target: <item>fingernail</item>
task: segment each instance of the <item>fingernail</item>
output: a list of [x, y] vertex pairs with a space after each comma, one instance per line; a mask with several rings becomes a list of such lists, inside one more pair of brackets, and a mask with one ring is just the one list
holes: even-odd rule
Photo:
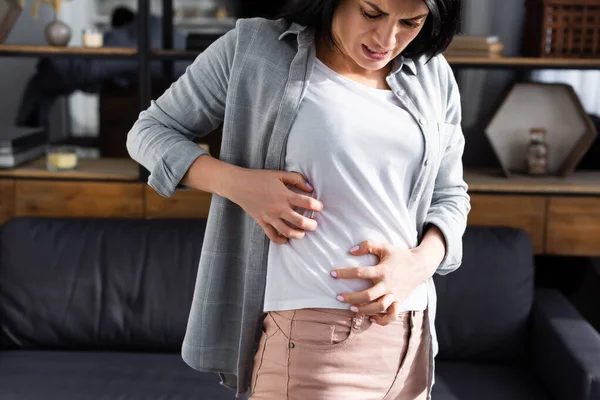
[[314, 187], [308, 182], [306, 182], [307, 187], [312, 191], [313, 189], [314, 191]]
[[353, 247], [351, 250], [350, 248], [350, 252], [354, 252], [358, 250], [359, 250], [360, 247], [358, 246]]
[[337, 300], [341, 302], [344, 302], [344, 300], [343, 296], [337, 296]]
[[351, 311], [357, 313], [359, 311], [357, 307], [353, 306], [350, 308]]
[[376, 320], [371, 318], [370, 321], [371, 323], [375, 324], [376, 322]]
[[332, 277], [337, 278], [337, 273], [336, 271], [332, 271], [331, 274]]

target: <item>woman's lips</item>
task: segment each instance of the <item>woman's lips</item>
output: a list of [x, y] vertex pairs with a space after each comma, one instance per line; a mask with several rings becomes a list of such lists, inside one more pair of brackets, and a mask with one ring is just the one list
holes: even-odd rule
[[386, 59], [390, 52], [391, 51], [388, 51], [384, 53], [376, 52], [372, 52], [369, 48], [369, 47], [363, 44], [362, 47], [364, 53], [366, 57], [374, 61], [380, 61]]

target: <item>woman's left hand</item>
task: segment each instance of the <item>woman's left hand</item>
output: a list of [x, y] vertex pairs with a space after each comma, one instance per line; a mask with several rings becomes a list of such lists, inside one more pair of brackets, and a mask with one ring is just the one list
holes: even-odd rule
[[422, 283], [428, 278], [432, 276], [435, 269], [430, 260], [425, 257], [419, 248], [410, 249], [395, 247], [385, 243], [378, 243], [371, 241], [366, 241], [350, 251], [352, 255], [359, 256], [369, 254], [378, 255], [379, 263], [375, 266], [357, 267], [334, 270], [331, 275], [337, 279], [370, 279], [373, 283], [373, 287], [360, 292], [339, 294], [338, 300], [352, 305], [351, 311], [371, 316], [372, 321], [381, 325], [386, 325], [398, 319], [399, 304], [403, 301]]

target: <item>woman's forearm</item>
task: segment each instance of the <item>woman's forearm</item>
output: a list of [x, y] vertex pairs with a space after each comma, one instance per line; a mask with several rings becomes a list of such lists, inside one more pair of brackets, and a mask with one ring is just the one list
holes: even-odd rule
[[236, 184], [236, 180], [241, 171], [240, 167], [227, 163], [207, 155], [204, 155], [197, 158], [192, 164], [182, 179], [181, 184], [193, 189], [210, 193], [216, 194], [225, 198], [229, 198], [231, 190]]

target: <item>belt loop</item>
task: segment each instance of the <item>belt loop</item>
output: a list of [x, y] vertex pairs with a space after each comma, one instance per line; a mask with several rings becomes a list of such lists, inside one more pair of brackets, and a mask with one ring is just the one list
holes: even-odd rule
[[414, 319], [416, 315], [416, 311], [412, 311], [409, 313], [410, 321], [410, 326], [412, 330], [414, 327]]
[[356, 314], [352, 319], [352, 328], [355, 330], [359, 330], [363, 322], [365, 314]]

